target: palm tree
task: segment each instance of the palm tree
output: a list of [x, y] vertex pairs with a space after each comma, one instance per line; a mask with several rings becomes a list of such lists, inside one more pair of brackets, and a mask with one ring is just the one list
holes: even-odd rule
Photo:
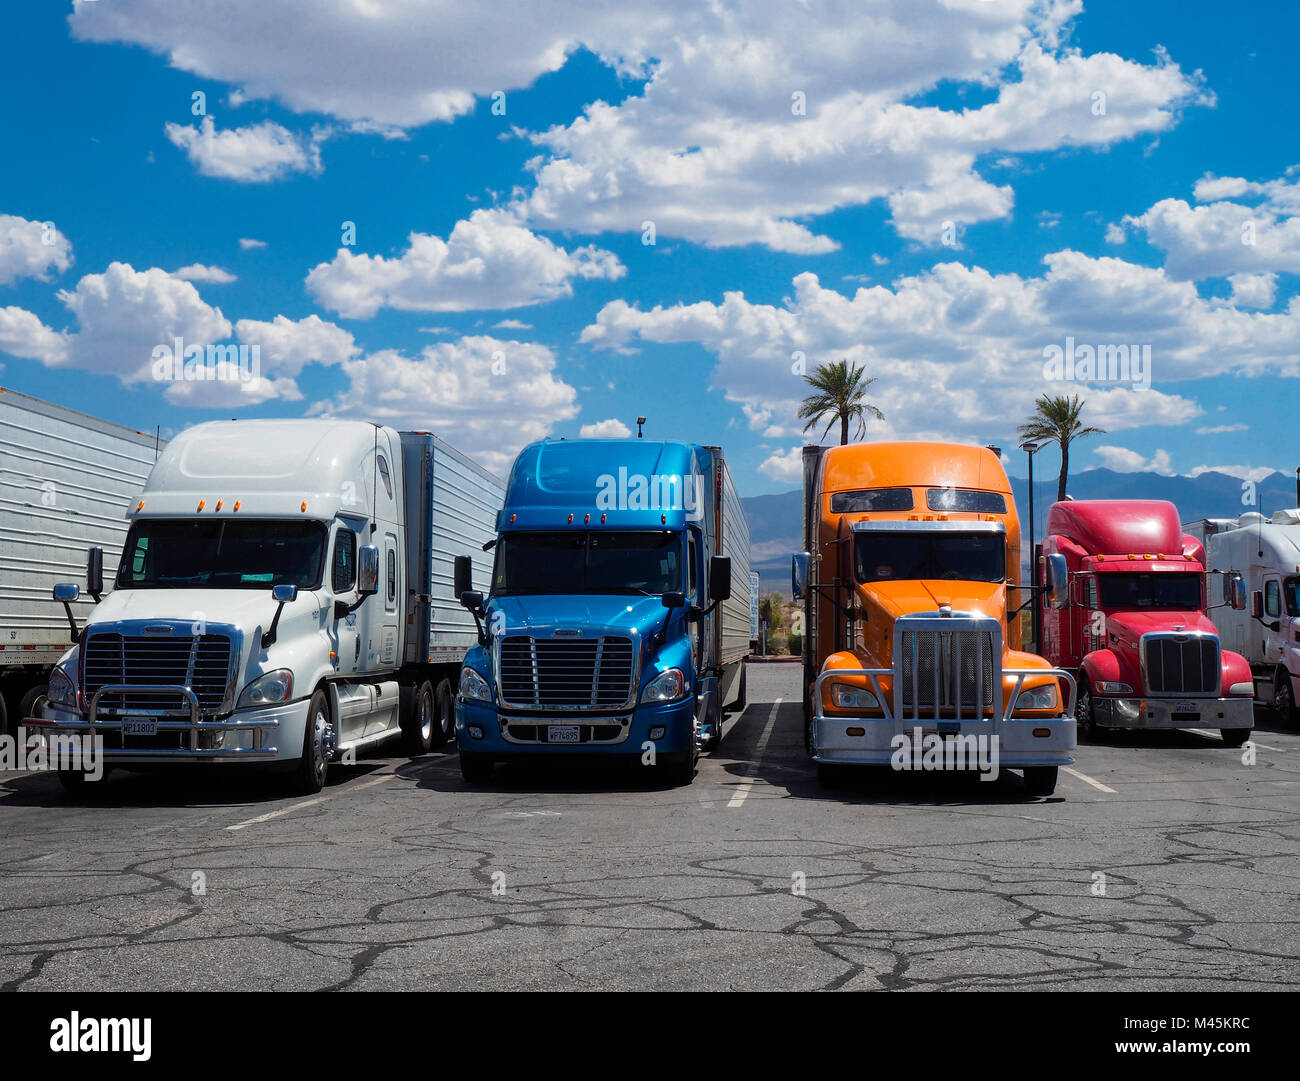
[[1036, 400], [1035, 411], [1019, 428], [1019, 435], [1022, 441], [1055, 442], [1059, 444], [1061, 452], [1061, 462], [1058, 483], [1058, 501], [1065, 500], [1069, 460], [1069, 447], [1074, 439], [1093, 434], [1105, 434], [1104, 430], [1094, 426], [1082, 427], [1079, 417], [1085, 402], [1077, 395], [1070, 397], [1043, 395]]
[[856, 420], [860, 437], [865, 434], [867, 417], [883, 421], [885, 417], [881, 410], [866, 400], [866, 391], [877, 380], [873, 377], [864, 379], [864, 369], [856, 366], [850, 367], [846, 358], [838, 362], [819, 365], [811, 375], [804, 375], [805, 381], [817, 391], [803, 400], [798, 413], [798, 418], [807, 420], [804, 431], [829, 417], [823, 439], [838, 418], [841, 430], [840, 445], [849, 443], [849, 420]]

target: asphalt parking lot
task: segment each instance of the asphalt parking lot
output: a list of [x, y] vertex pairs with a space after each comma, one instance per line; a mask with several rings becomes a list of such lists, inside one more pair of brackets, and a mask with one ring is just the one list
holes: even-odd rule
[[462, 782], [454, 752], [417, 758], [377, 757], [332, 772], [327, 788], [315, 798], [286, 797], [276, 776], [224, 770], [114, 775], [97, 795], [70, 799], [51, 775], [0, 775], [1, 988], [78, 990], [215, 989], [938, 989], [1047, 988], [1097, 990], [1275, 989], [1300, 985], [1300, 735], [1260, 713], [1253, 766], [1211, 734], [1148, 734], [1083, 747], [1051, 799], [1033, 799], [1013, 771], [996, 779], [871, 771], [824, 790], [802, 752], [796, 665], [754, 664], [749, 669], [749, 701], [688, 789], [659, 787], [637, 769], [504, 767], [483, 787]]

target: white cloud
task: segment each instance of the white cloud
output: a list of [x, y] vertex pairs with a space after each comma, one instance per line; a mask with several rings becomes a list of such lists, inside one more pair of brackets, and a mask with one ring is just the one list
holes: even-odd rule
[[168, 122], [164, 131], [171, 142], [186, 153], [190, 161], [203, 175], [243, 182], [257, 183], [273, 181], [295, 173], [318, 173], [322, 170], [319, 149], [326, 133], [318, 131], [309, 136], [298, 135], [278, 124], [268, 121], [245, 127], [217, 131], [212, 116], [204, 117], [197, 128]]
[[172, 277], [182, 280], [205, 283], [218, 284], [230, 284], [237, 280], [236, 275], [218, 266], [195, 263], [182, 267], [172, 272]]
[[1196, 478], [1207, 472], [1216, 472], [1257, 483], [1277, 472], [1276, 468], [1272, 466], [1255, 467], [1243, 465], [1201, 465], [1192, 469], [1189, 476]]
[[235, 325], [235, 334], [240, 342], [250, 345], [257, 344], [262, 361], [280, 376], [297, 376], [306, 364], [340, 365], [356, 356], [359, 350], [351, 333], [313, 314], [295, 322], [280, 314], [271, 322], [242, 319]]
[[62, 362], [67, 352], [67, 337], [44, 325], [34, 313], [15, 306], [0, 307], [0, 350], [15, 356], [39, 360], [45, 364], [53, 366]]
[[1229, 280], [1232, 287], [1231, 302], [1234, 306], [1241, 308], [1266, 309], [1273, 307], [1276, 297], [1277, 277], [1275, 273], [1267, 272], [1256, 274], [1241, 273], [1229, 276]]
[[306, 277], [307, 288], [319, 302], [348, 318], [370, 318], [382, 307], [413, 311], [462, 311], [478, 309], [507, 309], [536, 304], [571, 295], [573, 278], [618, 280], [627, 272], [614, 254], [588, 245], [569, 252], [523, 226], [510, 213], [499, 210], [478, 210], [456, 224], [447, 240], [431, 235], [411, 233], [406, 251], [396, 259], [353, 253], [341, 247], [332, 262], [319, 264]]
[[802, 479], [802, 446], [794, 446], [783, 452], [774, 452], [758, 466], [758, 470], [773, 480], [785, 482], [794, 482]]
[[359, 417], [404, 427], [430, 429], [498, 473], [504, 472], [522, 445], [547, 436], [556, 424], [577, 416], [576, 390], [557, 376], [554, 354], [544, 345], [502, 340], [488, 336], [474, 336], [427, 346], [414, 359], [391, 349], [342, 362], [350, 386], [335, 398], [312, 406], [312, 414]]
[[172, 404], [189, 408], [234, 409], [258, 405], [273, 399], [289, 401], [299, 400], [303, 397], [292, 379], [271, 379], [259, 374], [250, 376], [237, 365], [222, 360], [211, 367], [212, 379], [176, 381], [167, 385], [163, 395]]
[[504, 329], [527, 330], [533, 329], [532, 325], [516, 319], [503, 319], [493, 325], [493, 329]]
[[580, 430], [580, 438], [587, 439], [624, 439], [630, 437], [631, 431], [627, 425], [615, 418], [608, 418], [592, 424], [583, 425]]
[[8, 285], [22, 278], [34, 278], [44, 281], [49, 280], [51, 271], [64, 272], [72, 263], [72, 247], [70, 241], [51, 223], [34, 222], [15, 215], [0, 214], [0, 286]]
[[1168, 476], [1173, 475], [1169, 451], [1159, 449], [1148, 459], [1139, 453], [1126, 448], [1110, 445], [1092, 447], [1093, 452], [1102, 459], [1105, 467], [1119, 473], [1152, 472]]
[[1244, 424], [1223, 424], [1225, 425], [1205, 426], [1198, 427], [1195, 431], [1197, 435], [1205, 435], [1224, 434], [1249, 430], [1250, 425]]
[[244, 238], [240, 237], [238, 242], [241, 250], [255, 250], [267, 248], [267, 242], [259, 239], [251, 238]]
[[[847, 295], [822, 286], [815, 274], [802, 273], [793, 280], [793, 297], [778, 305], [749, 302], [740, 292], [727, 292], [721, 300], [640, 309], [620, 300], [604, 305], [580, 339], [594, 348], [631, 351], [641, 342], [696, 344], [716, 355], [712, 384], [741, 407], [752, 429], [760, 431], [791, 425], [807, 386], [792, 368], [792, 355], [802, 352], [808, 367], [846, 357], [879, 379], [869, 393], [888, 419], [870, 424], [871, 437], [992, 439], [1032, 410], [1033, 399], [1043, 393], [1080, 393], [1088, 400], [1086, 419], [1110, 431], [1184, 423], [1204, 412], [1195, 400], [1178, 393], [1179, 383], [1226, 374], [1300, 376], [1300, 300], [1281, 313], [1248, 313], [1200, 297], [1193, 283], [1173, 280], [1162, 270], [1066, 250], [1047, 255], [1042, 276], [1026, 278], [950, 263]], [[1152, 390], [1122, 383], [1053, 381], [1046, 379], [1044, 350], [1069, 338], [1101, 348], [1111, 343], [1150, 348]]]
[[[1105, 147], [1124, 139], [1168, 130], [1186, 105], [1209, 100], [1199, 83], [1161, 53], [1151, 65], [1104, 53], [1086, 55], [1063, 44], [1079, 0], [915, 0], [864, 0], [848, 9], [829, 0], [708, 6], [668, 0], [595, 8], [581, 0], [517, 6], [506, 19], [485, 17], [476, 6], [426, 0], [367, 0], [346, 4], [230, 0], [216, 8], [157, 0], [116, 0], [111, 4], [77, 4], [69, 22], [80, 40], [132, 42], [161, 53], [181, 70], [236, 85], [239, 98], [274, 99], [301, 113], [320, 113], [380, 134], [481, 110], [494, 93], [529, 86], [579, 48], [587, 48], [621, 75], [645, 81], [617, 106], [595, 101], [574, 122], [523, 135], [538, 144], [535, 191], [521, 195], [528, 225], [585, 232], [638, 231], [651, 219], [659, 232], [714, 246], [757, 244], [810, 255], [837, 247], [809, 222], [838, 208], [887, 200], [900, 234], [933, 245], [945, 220], [961, 226], [1010, 214], [1013, 193], [977, 174], [975, 162], [1066, 147]], [[914, 96], [943, 83], [991, 88], [996, 96], [985, 106], [961, 111], [913, 104]], [[508, 92], [502, 132], [513, 120]], [[437, 63], [429, 63], [428, 42], [437, 42]]]

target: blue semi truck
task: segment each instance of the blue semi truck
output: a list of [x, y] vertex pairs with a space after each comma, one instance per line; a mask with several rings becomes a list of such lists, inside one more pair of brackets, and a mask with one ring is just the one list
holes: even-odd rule
[[471, 590], [471, 557], [457, 560], [455, 594], [480, 622], [480, 642], [465, 656], [456, 703], [456, 729], [462, 774], [470, 782], [485, 781], [498, 761], [539, 757], [614, 756], [655, 767], [667, 783], [690, 784], [700, 748], [717, 745], [726, 712], [745, 705], [744, 659], [750, 651], [749, 528], [720, 448], [636, 439], [541, 441], [523, 448], [512, 468], [495, 539], [484, 546], [494, 560], [489, 594]]

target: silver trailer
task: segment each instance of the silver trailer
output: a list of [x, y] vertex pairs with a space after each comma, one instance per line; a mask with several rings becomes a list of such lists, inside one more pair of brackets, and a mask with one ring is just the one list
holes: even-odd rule
[[[160, 440], [155, 436], [104, 421], [0, 387], [0, 731], [11, 733], [24, 716], [29, 716], [44, 692], [52, 666], [71, 646], [71, 633], [63, 608], [50, 599], [55, 583], [84, 580], [88, 547], [98, 546], [104, 549], [105, 567], [116, 567], [128, 526], [124, 513], [137, 498], [159, 452]], [[95, 605], [89, 595], [72, 605], [79, 626]]]

